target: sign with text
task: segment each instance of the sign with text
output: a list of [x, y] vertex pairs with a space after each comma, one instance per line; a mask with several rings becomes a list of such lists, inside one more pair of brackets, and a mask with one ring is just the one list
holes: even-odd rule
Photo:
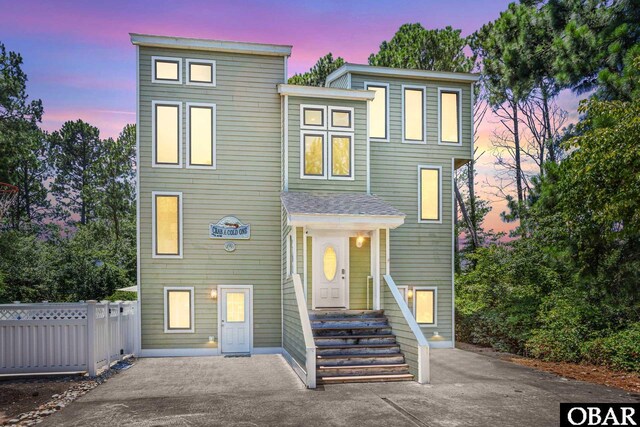
[[640, 404], [636, 403], [561, 403], [560, 406], [560, 426], [637, 426], [640, 421]]
[[213, 239], [224, 239], [228, 240], [233, 239], [250, 239], [250, 224], [244, 224], [237, 218], [233, 216], [226, 216], [214, 224], [210, 224], [209, 229], [209, 237]]

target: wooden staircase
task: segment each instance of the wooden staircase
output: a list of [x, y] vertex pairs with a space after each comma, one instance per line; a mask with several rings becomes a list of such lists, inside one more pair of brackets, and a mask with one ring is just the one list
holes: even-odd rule
[[402, 353], [383, 310], [344, 310], [336, 311], [314, 310], [309, 315], [316, 346], [317, 383], [323, 384], [366, 382], [410, 381], [415, 377], [410, 373]]

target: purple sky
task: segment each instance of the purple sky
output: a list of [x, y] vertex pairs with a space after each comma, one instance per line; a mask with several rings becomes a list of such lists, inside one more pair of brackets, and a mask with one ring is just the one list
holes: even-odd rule
[[[135, 122], [135, 49], [130, 43], [128, 33], [132, 32], [294, 45], [289, 65], [290, 74], [306, 71], [321, 56], [329, 52], [350, 62], [365, 63], [369, 54], [377, 51], [380, 42], [391, 38], [401, 24], [418, 21], [427, 28], [441, 28], [448, 25], [461, 29], [463, 35], [468, 35], [485, 23], [496, 18], [509, 1], [452, 0], [448, 1], [371, 1], [357, 0], [273, 1], [118, 1], [14, 1], [0, 0], [0, 40], [10, 50], [20, 52], [24, 59], [24, 69], [28, 76], [28, 93], [33, 97], [43, 99], [44, 111], [43, 128], [54, 131], [65, 121], [81, 118], [98, 127], [103, 137], [116, 136], [125, 124]], [[492, 178], [493, 171], [491, 157], [486, 155], [479, 169], [481, 181]], [[488, 136], [495, 125], [489, 118], [481, 132], [480, 146], [489, 147]], [[570, 111], [575, 110], [576, 98], [565, 93], [560, 99], [561, 106]], [[489, 219], [490, 227], [504, 229], [497, 216], [502, 207], [497, 204]]]

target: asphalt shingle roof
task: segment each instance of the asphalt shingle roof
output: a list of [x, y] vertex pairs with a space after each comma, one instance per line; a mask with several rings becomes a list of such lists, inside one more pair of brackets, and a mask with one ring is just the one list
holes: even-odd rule
[[281, 200], [288, 214], [344, 215], [383, 216], [405, 216], [405, 214], [376, 196], [362, 193], [338, 193], [322, 194], [302, 192], [286, 192], [281, 194]]

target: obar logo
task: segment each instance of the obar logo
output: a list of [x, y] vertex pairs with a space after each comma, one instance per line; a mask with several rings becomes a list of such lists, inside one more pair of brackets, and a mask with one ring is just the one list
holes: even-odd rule
[[639, 421], [638, 415], [640, 407], [638, 403], [623, 404], [611, 403], [613, 404], [591, 403], [560, 403], [560, 424], [562, 427], [569, 426], [637, 426]]

